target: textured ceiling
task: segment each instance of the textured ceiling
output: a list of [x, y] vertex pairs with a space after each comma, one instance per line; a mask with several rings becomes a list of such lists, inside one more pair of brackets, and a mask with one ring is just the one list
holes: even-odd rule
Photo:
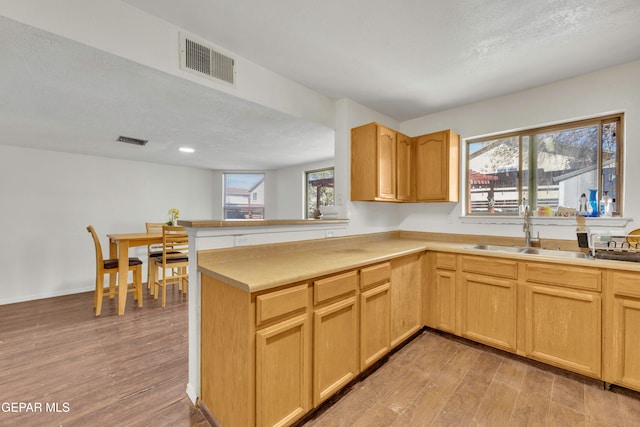
[[[224, 170], [272, 170], [332, 158], [334, 154], [334, 130], [193, 83], [61, 37], [0, 17], [0, 94], [0, 143], [19, 146], [143, 161]], [[121, 135], [150, 140], [144, 148], [115, 141]], [[177, 151], [181, 145], [196, 149], [193, 155]]]
[[[349, 98], [400, 121], [532, 87], [640, 58], [640, 0], [396, 0], [280, 0], [272, 2], [249, 0], [123, 0], [129, 4], [169, 22], [201, 38], [334, 99]], [[0, 94], [0, 143], [215, 169], [269, 170], [333, 157], [333, 130], [236, 98], [37, 29], [0, 17]], [[119, 134], [151, 140], [144, 148], [114, 142]], [[191, 156], [176, 151], [182, 145], [192, 146], [198, 152]]]
[[400, 121], [422, 116], [430, 113], [551, 82], [640, 58], [640, 0], [348, 0], [289, 0], [267, 1], [243, 0], [123, 0], [134, 6], [183, 28], [224, 48], [332, 98], [349, 98]]

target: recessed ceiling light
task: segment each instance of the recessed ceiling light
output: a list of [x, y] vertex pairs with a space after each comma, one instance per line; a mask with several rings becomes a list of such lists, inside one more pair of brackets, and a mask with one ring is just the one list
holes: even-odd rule
[[180, 146], [179, 151], [187, 153], [193, 153], [195, 150], [193, 148], [187, 147], [181, 147]]

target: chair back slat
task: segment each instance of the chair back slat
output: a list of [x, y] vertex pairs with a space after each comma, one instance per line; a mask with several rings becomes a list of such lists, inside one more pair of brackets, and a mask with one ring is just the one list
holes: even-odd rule
[[186, 233], [186, 228], [183, 226], [165, 226], [163, 228], [163, 263], [171, 259], [188, 257], [188, 236]]
[[[163, 229], [164, 223], [160, 223], [146, 222], [145, 225], [147, 233], [162, 233]], [[160, 253], [162, 250], [162, 244], [160, 243], [148, 244], [148, 254], [156, 253]]]

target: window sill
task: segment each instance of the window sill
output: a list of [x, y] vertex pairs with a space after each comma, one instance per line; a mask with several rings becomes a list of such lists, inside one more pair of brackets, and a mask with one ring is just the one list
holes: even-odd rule
[[[474, 216], [463, 216], [459, 217], [460, 222], [464, 224], [523, 224], [523, 217], [509, 216]], [[603, 218], [592, 218], [586, 217], [586, 226], [614, 228], [624, 228], [625, 226], [634, 219], [623, 217]], [[570, 226], [575, 227], [577, 224], [576, 217], [543, 217], [531, 216], [531, 225], [556, 226]]]

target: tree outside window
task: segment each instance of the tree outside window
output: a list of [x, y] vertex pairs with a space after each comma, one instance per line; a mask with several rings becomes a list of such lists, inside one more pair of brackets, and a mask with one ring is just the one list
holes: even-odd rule
[[316, 210], [321, 208], [319, 206], [331, 206], [335, 205], [334, 194], [334, 168], [325, 169], [306, 172], [306, 218], [314, 218]]
[[[467, 214], [496, 215], [519, 215], [521, 205], [527, 205], [532, 213], [543, 216], [575, 214], [582, 194], [589, 198], [601, 199], [605, 194], [613, 199], [613, 213], [621, 216], [621, 181], [620, 170], [622, 139], [622, 114], [542, 128], [522, 131], [467, 141]], [[597, 209], [592, 216], [598, 216]]]

